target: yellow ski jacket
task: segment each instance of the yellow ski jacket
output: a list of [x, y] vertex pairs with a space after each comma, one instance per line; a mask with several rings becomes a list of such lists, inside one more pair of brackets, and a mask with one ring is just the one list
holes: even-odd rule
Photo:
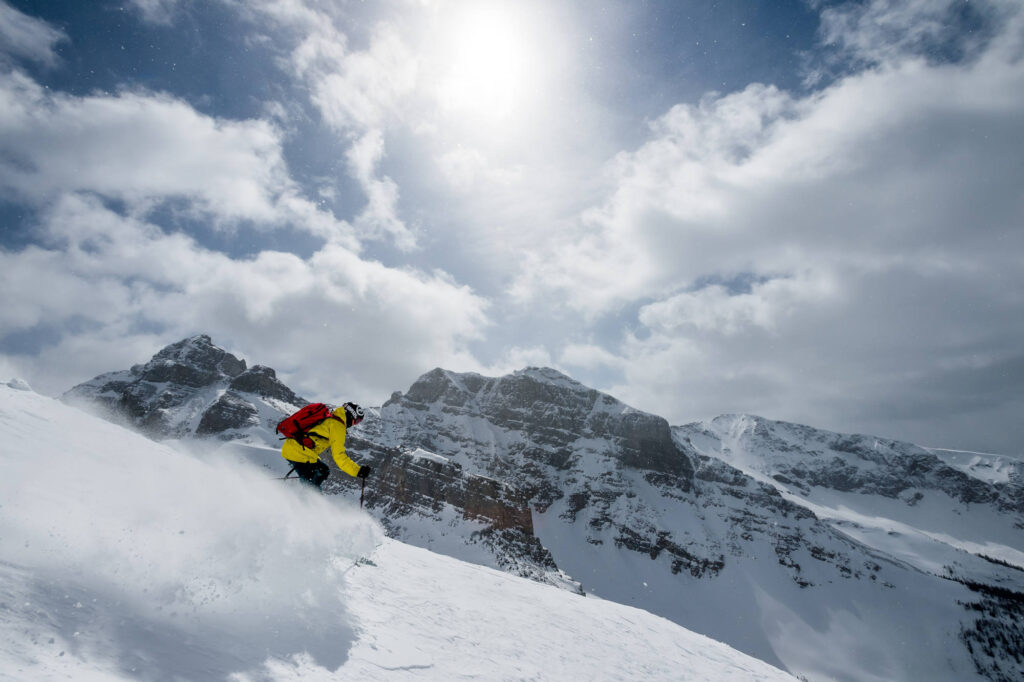
[[360, 466], [347, 456], [345, 449], [346, 433], [345, 411], [343, 406], [336, 409], [332, 413], [340, 419], [327, 419], [309, 430], [308, 435], [312, 437], [314, 444], [314, 448], [305, 448], [298, 442], [292, 439], [287, 439], [282, 446], [282, 457], [290, 461], [311, 463], [319, 461], [321, 454], [330, 447], [336, 464], [343, 471], [354, 477], [358, 474]]

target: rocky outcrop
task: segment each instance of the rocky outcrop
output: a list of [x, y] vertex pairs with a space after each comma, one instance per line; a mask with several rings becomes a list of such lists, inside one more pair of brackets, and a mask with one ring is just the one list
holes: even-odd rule
[[246, 437], [246, 432], [253, 429], [272, 430], [272, 424], [306, 402], [278, 380], [273, 369], [258, 364], [248, 369], [245, 361], [216, 346], [208, 335], [200, 334], [167, 346], [154, 355], [148, 362], [136, 365], [127, 370], [104, 374], [74, 387], [61, 397], [66, 402], [89, 405], [108, 418], [134, 427], [153, 438], [213, 437], [227, 439]]
[[[363, 459], [374, 467], [374, 485], [368, 501], [370, 507], [381, 507], [387, 517], [394, 519], [417, 513], [440, 514], [447, 506], [457, 511], [463, 519], [480, 521], [498, 530], [513, 529], [532, 536], [533, 526], [528, 500], [524, 494], [513, 487], [493, 479], [468, 473], [458, 464], [439, 456], [419, 450], [413, 452], [393, 451], [379, 452]], [[359, 449], [360, 444], [357, 438], [352, 438], [352, 446]]]
[[307, 402], [298, 396], [278, 379], [274, 369], [261, 365], [256, 365], [251, 368], [240, 373], [231, 380], [229, 387], [235, 391], [251, 393], [265, 397], [272, 398], [294, 405], [303, 405]]
[[156, 383], [170, 383], [197, 388], [206, 386], [225, 376], [234, 378], [246, 370], [246, 363], [213, 344], [209, 335], [198, 335], [167, 346], [161, 350], [147, 364], [133, 367], [131, 371], [141, 380]]
[[204, 412], [195, 432], [197, 436], [207, 436], [216, 435], [233, 430], [238, 430], [259, 424], [257, 409], [250, 403], [235, 393], [230, 391], [221, 395], [216, 402]]
[[[445, 457], [419, 449], [409, 450], [383, 447], [378, 443], [364, 438], [354, 429], [348, 439], [348, 449], [358, 453], [359, 463], [373, 467], [372, 483], [364, 489], [365, 507], [379, 519], [391, 536], [415, 542], [405, 526], [420, 526], [427, 520], [456, 534], [461, 533], [466, 543], [483, 545], [492, 557], [495, 566], [522, 577], [579, 589], [560, 573], [552, 556], [535, 535], [528, 495], [514, 485], [467, 472], [461, 465]], [[324, 489], [335, 492], [351, 485], [343, 474], [331, 476]], [[336, 470], [333, 459], [328, 464]]]

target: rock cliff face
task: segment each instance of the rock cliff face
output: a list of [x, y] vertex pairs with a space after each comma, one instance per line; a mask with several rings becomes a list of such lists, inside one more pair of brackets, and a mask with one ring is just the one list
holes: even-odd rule
[[[358, 434], [360, 429], [352, 429], [348, 446], [361, 463], [373, 466], [373, 480], [365, 489], [365, 508], [381, 521], [390, 536], [498, 568], [523, 577], [579, 591], [579, 586], [561, 572], [550, 553], [535, 536], [528, 496], [514, 485], [468, 472], [459, 464], [447, 458], [419, 449], [386, 449]], [[343, 492], [352, 488], [352, 483], [343, 474], [331, 476], [324, 489], [333, 492]]]

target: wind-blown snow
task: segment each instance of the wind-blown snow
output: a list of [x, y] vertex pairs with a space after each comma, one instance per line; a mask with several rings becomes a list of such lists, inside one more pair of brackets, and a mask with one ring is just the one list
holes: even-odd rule
[[1011, 456], [960, 450], [954, 450], [938, 448], [924, 448], [937, 456], [947, 464], [972, 476], [991, 483], [1007, 483], [1010, 479], [1014, 465], [1019, 465], [1021, 458]]
[[381, 541], [382, 533], [376, 523], [357, 513], [342, 513], [326, 499], [289, 488], [256, 469], [222, 460], [202, 461], [44, 397], [0, 388], [0, 449], [3, 473], [0, 483], [0, 580], [4, 614], [0, 647], [0, 671], [17, 679], [44, 679], [64, 676], [137, 679], [173, 674], [189, 679], [215, 679], [259, 665], [266, 657], [285, 657], [306, 649], [322, 665], [339, 666], [354, 638], [339, 588], [344, 571]]
[[406, 453], [413, 457], [421, 459], [425, 459], [442, 463], [448, 463], [448, 458], [441, 456], [418, 447]]
[[636, 608], [584, 597], [383, 539], [379, 524], [340, 497], [322, 497], [292, 481], [275, 481], [267, 471], [228, 456], [198, 455], [161, 445], [58, 402], [6, 384], [0, 392], [0, 680], [254, 680], [529, 679], [636, 679], [777, 680], [794, 679], [762, 662]]
[[19, 378], [13, 378], [4, 383], [8, 387], [17, 390], [27, 391], [31, 391], [31, 388], [28, 383], [23, 380]]

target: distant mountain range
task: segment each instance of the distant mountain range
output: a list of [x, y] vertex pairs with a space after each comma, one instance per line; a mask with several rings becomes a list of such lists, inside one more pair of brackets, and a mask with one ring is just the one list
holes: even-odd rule
[[[350, 432], [349, 453], [376, 470], [366, 489], [366, 507], [394, 537], [428, 549], [645, 609], [808, 679], [1024, 680], [1024, 464], [1016, 458], [940, 451], [871, 436], [839, 434], [748, 415], [725, 415], [706, 422], [671, 427], [662, 417], [635, 410], [554, 370], [531, 368], [498, 378], [434, 369], [369, 413], [364, 424]], [[286, 471], [273, 428], [282, 417], [306, 403], [264, 366], [249, 367], [202, 335], [166, 347], [145, 364], [101, 376], [71, 389], [64, 397], [160, 439], [201, 439], [276, 471]], [[353, 480], [335, 471], [327, 492], [359, 495]]]

